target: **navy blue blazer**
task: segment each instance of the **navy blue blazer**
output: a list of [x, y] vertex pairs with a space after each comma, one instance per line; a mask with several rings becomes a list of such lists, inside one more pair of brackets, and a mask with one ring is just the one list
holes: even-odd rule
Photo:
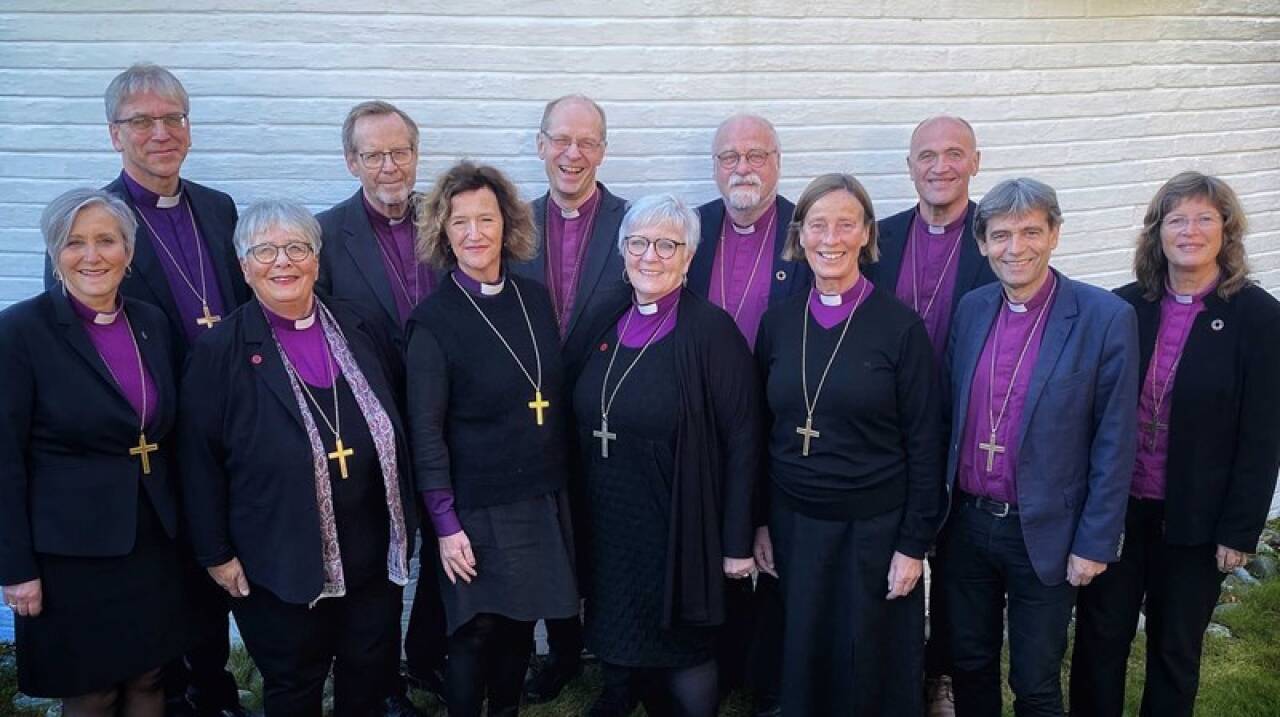
[[[1165, 541], [1177, 545], [1215, 544], [1253, 553], [1267, 517], [1280, 467], [1280, 303], [1264, 289], [1251, 284], [1224, 302], [1215, 292], [1205, 297], [1205, 309], [1193, 322], [1170, 392], [1169, 444], [1166, 469]], [[1140, 351], [1140, 386], [1147, 391], [1146, 375], [1159, 327], [1161, 300], [1145, 300], [1136, 282], [1115, 291], [1137, 311]]]
[[[597, 187], [602, 195], [579, 277], [575, 300], [564, 341], [568, 342], [578, 327], [584, 311], [596, 303], [599, 293], [623, 282], [624, 261], [617, 247], [619, 229], [628, 206], [627, 201], [612, 194], [603, 183], [598, 182]], [[537, 253], [530, 261], [513, 264], [511, 268], [514, 273], [546, 284], [545, 225], [549, 199], [549, 192], [530, 203], [537, 234]]]
[[[351, 197], [316, 216], [322, 230], [322, 246], [319, 256], [319, 275], [315, 288], [323, 296], [345, 300], [357, 304], [366, 316], [385, 318], [398, 346], [403, 349], [403, 332], [390, 278], [387, 273], [372, 225], [365, 210], [362, 187]], [[419, 196], [416, 192], [411, 197], [411, 213]], [[433, 270], [432, 274], [438, 281], [440, 273]]]
[[[877, 239], [880, 257], [878, 261], [863, 268], [863, 272], [876, 286], [894, 294], [901, 270], [904, 253], [911, 234], [912, 221], [918, 214], [917, 206], [908, 209], [877, 222]], [[965, 216], [963, 229], [957, 258], [956, 281], [951, 310], [953, 314], [961, 299], [969, 290], [997, 281], [988, 260], [980, 254], [973, 230], [973, 219], [977, 205], [969, 200]]]
[[[182, 410], [179, 421], [184, 509], [197, 562], [208, 568], [238, 557], [250, 582], [264, 587], [287, 603], [308, 603], [321, 593], [324, 579], [319, 518], [316, 502], [311, 446], [284, 365], [260, 305], [255, 298], [217, 324], [193, 345], [181, 382]], [[409, 535], [417, 528], [410, 460], [401, 416], [403, 375], [402, 359], [382, 321], [363, 318], [357, 306], [337, 300], [326, 301], [365, 377], [393, 423], [396, 436], [400, 491]]]
[[[1060, 284], [1046, 321], [1038, 357], [1033, 369], [1018, 435], [1016, 486], [1022, 532], [1032, 564], [1041, 582], [1052, 587], [1065, 581], [1069, 554], [1104, 563], [1118, 561], [1123, 540], [1124, 521], [1136, 450], [1136, 413], [1138, 381], [1137, 321], [1132, 307], [1105, 290], [1069, 279], [1054, 270]], [[981, 353], [1003, 297], [1003, 287], [997, 282], [971, 291], [961, 301], [953, 320], [946, 364], [951, 433], [946, 477], [949, 493], [954, 487], [972, 380]]]
[[[249, 299], [251, 292], [243, 277], [234, 248], [233, 236], [238, 217], [236, 206], [229, 195], [183, 178], [182, 189], [187, 197], [200, 234], [209, 252], [217, 284], [228, 313]], [[132, 272], [122, 281], [120, 293], [160, 308], [170, 322], [170, 333], [177, 342], [180, 355], [186, 352], [187, 341], [173, 296], [173, 290], [188, 291], [186, 285], [171, 289], [152, 236], [141, 216], [122, 176], [105, 186], [104, 190], [122, 199], [134, 211], [137, 222]], [[50, 261], [46, 256], [45, 289], [55, 286]]]
[[178, 510], [174, 486], [172, 429], [176, 416], [175, 348], [165, 316], [156, 308], [126, 296], [125, 309], [145, 364], [157, 387], [157, 412], [146, 432], [147, 442], [159, 445], [149, 456], [151, 472], [144, 476], [139, 458], [128, 453], [139, 441], [139, 418], [119, 388], [61, 289], [52, 289], [0, 311], [0, 433], [0, 584], [11, 585], [39, 577], [35, 555], [40, 554], [91, 557], [123, 556], [134, 549], [140, 490], [144, 491], [169, 537], [177, 534]]
[[[798, 293], [808, 291], [812, 280], [812, 274], [805, 260], [787, 261], [781, 257], [788, 231], [794, 215], [795, 205], [779, 195], [776, 199], [777, 214], [771, 271], [773, 278], [770, 285], [769, 305]], [[701, 240], [688, 272], [688, 287], [693, 293], [710, 300], [710, 281], [725, 215], [725, 207], [722, 199], [717, 199], [698, 207], [701, 229]]]

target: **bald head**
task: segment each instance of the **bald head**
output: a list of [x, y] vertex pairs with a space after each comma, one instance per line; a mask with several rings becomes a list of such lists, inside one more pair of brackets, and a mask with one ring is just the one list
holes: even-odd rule
[[771, 122], [755, 114], [735, 114], [722, 122], [715, 133], [712, 146], [714, 177], [731, 219], [736, 225], [749, 226], [775, 202], [780, 168], [780, 145], [776, 130]]
[[912, 133], [909, 154], [907, 158], [909, 172], [916, 189], [922, 214], [929, 223], [941, 225], [949, 224], [963, 217], [968, 205], [970, 179], [979, 172], [980, 154], [976, 146], [976, 137], [972, 126], [962, 118], [946, 115], [939, 115], [922, 121]]

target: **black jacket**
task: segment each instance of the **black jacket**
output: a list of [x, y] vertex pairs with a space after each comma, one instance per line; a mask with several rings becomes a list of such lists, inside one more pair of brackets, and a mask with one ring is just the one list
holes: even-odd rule
[[[197, 561], [206, 567], [219, 565], [238, 557], [249, 581], [265, 587], [287, 603], [308, 603], [320, 593], [324, 583], [319, 516], [316, 504], [312, 452], [283, 362], [260, 304], [254, 299], [237, 310], [200, 338], [192, 348], [181, 383], [182, 407], [179, 444], [185, 512]], [[403, 369], [399, 352], [380, 321], [364, 318], [352, 304], [332, 300], [325, 302], [343, 332], [356, 361], [395, 428], [401, 498], [408, 533], [416, 528], [416, 514], [411, 467], [400, 410]]]
[[[781, 256], [787, 234], [794, 215], [795, 205], [785, 198], [777, 196], [777, 215], [771, 269], [772, 278], [770, 282], [769, 305], [797, 293], [807, 292], [811, 284], [812, 274], [805, 260], [785, 261]], [[722, 199], [717, 199], [697, 207], [701, 228], [701, 240], [690, 266], [688, 274], [688, 286], [691, 291], [704, 298], [710, 297], [710, 282], [725, 214], [725, 206]]]
[[67, 298], [56, 288], [0, 311], [0, 443], [0, 584], [8, 585], [38, 578], [35, 553], [91, 557], [122, 556], [134, 549], [140, 485], [170, 536], [176, 535], [178, 510], [174, 492], [172, 429], [177, 409], [174, 345], [165, 316], [156, 308], [126, 297], [125, 309], [143, 358], [157, 388], [157, 413], [146, 431], [147, 441], [160, 447], [149, 455], [151, 474], [143, 475], [139, 458], [127, 452], [139, 442], [139, 417], [117, 386]]
[[[914, 204], [911, 208], [877, 222], [877, 239], [880, 256], [878, 261], [863, 267], [863, 272], [875, 285], [891, 294], [895, 293], [905, 250], [910, 236], [913, 219], [917, 216], [917, 208]], [[957, 263], [956, 281], [950, 311], [953, 315], [960, 300], [968, 291], [996, 280], [988, 260], [980, 254], [973, 231], [973, 219], [977, 205], [970, 200], [966, 213]]]
[[[1179, 545], [1216, 544], [1252, 553], [1265, 523], [1280, 467], [1280, 303], [1263, 289], [1252, 284], [1225, 302], [1212, 292], [1205, 299], [1205, 310], [1195, 318], [1172, 385], [1166, 481], [1165, 535], [1167, 542]], [[1115, 291], [1136, 309], [1139, 330], [1141, 390], [1150, 390], [1146, 377], [1160, 321], [1160, 302], [1143, 299], [1141, 287], [1134, 282]]]

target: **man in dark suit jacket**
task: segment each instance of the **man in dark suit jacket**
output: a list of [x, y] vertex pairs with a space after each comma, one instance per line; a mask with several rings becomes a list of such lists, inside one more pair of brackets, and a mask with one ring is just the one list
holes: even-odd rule
[[[913, 131], [906, 163], [918, 197], [917, 205], [877, 222], [879, 261], [865, 267], [865, 274], [875, 285], [889, 291], [923, 318], [940, 370], [952, 316], [963, 294], [997, 279], [980, 253], [971, 226], [976, 205], [969, 197], [970, 180], [979, 171], [980, 157], [973, 128], [962, 118], [940, 115], [923, 120]], [[948, 613], [945, 597], [945, 567], [934, 551], [928, 557], [930, 569], [928, 631], [925, 654], [926, 685], [930, 714], [948, 714], [952, 711], [950, 681], [950, 648], [946, 641]]]
[[607, 121], [603, 109], [589, 97], [568, 94], [546, 104], [537, 140], [538, 156], [543, 160], [549, 190], [530, 204], [539, 240], [535, 258], [512, 268], [515, 272], [544, 282], [551, 293], [563, 341], [567, 342], [579, 323], [584, 311], [602, 291], [621, 282], [623, 278], [623, 260], [617, 246], [619, 226], [627, 207], [627, 201], [611, 193], [596, 176], [607, 149]]
[[[796, 206], [776, 193], [781, 167], [781, 144], [772, 123], [757, 114], [731, 115], [720, 124], [712, 140], [712, 169], [720, 197], [698, 207], [702, 236], [688, 272], [688, 288], [728, 312], [750, 345], [754, 345], [759, 322], [766, 309], [775, 302], [811, 289], [812, 275], [805, 261], [787, 261], [781, 255]], [[776, 707], [781, 651], [781, 610], [776, 578], [762, 572], [753, 593], [751, 581], [726, 580], [727, 622], [718, 648], [721, 688], [733, 688], [748, 681], [757, 689], [755, 712], [768, 714]], [[767, 538], [767, 526], [757, 529]]]
[[[241, 273], [231, 238], [238, 218], [235, 204], [228, 195], [180, 177], [180, 170], [191, 144], [188, 94], [179, 80], [166, 69], [152, 64], [135, 64], [114, 78], [105, 92], [106, 115], [113, 147], [121, 154], [123, 169], [118, 178], [103, 189], [123, 198], [138, 218], [132, 272], [121, 282], [120, 293], [161, 308], [167, 318], [180, 355], [185, 355], [188, 345], [251, 296]], [[183, 659], [165, 668], [168, 715], [248, 715], [239, 703], [238, 688], [226, 665], [230, 652], [228, 610], [219, 588], [191, 561], [196, 621], [202, 638]], [[52, 267], [46, 259], [46, 288], [55, 283]]]
[[316, 216], [322, 228], [323, 250], [320, 255], [320, 275], [316, 287], [322, 294], [361, 304], [369, 316], [385, 317], [399, 343], [402, 327], [411, 310], [436, 287], [436, 273], [415, 258], [414, 206], [420, 195], [414, 192], [419, 154], [419, 127], [409, 115], [388, 102], [367, 100], [350, 109], [343, 126], [343, 148], [348, 171], [361, 182], [361, 187], [350, 197]]
[[954, 495], [949, 524], [940, 548], [950, 574], [945, 588], [955, 619], [950, 622], [957, 715], [1000, 715], [1000, 655], [1003, 607], [1007, 599], [1012, 671], [1010, 679], [1019, 715], [1063, 715], [1059, 675], [1075, 593], [1119, 558], [1127, 496], [1135, 455], [1138, 359], [1136, 318], [1132, 308], [1107, 291], [1068, 279], [1048, 266], [1058, 239], [1061, 215], [1053, 189], [1033, 179], [1003, 181], [986, 194], [976, 210], [975, 235], [999, 282], [973, 290], [959, 304], [949, 342], [946, 378], [952, 408], [947, 483]]

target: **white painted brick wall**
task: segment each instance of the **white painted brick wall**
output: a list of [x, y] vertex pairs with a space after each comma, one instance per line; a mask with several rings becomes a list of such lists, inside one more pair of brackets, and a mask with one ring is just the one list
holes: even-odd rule
[[1111, 287], [1130, 280], [1130, 247], [1146, 203], [1162, 180], [1189, 167], [1224, 177], [1241, 193], [1253, 226], [1248, 245], [1258, 281], [1280, 295], [1280, 1], [1274, 0], [914, 0], [853, 3], [840, 0], [643, 0], [626, 4], [578, 0], [384, 0], [376, 4], [336, 0], [205, 0], [175, 12], [174, 3], [142, 0], [7, 0], [0, 5], [0, 308], [39, 291], [42, 256], [37, 224], [42, 205], [68, 187], [109, 182], [120, 169], [104, 125], [101, 92], [112, 76], [133, 61], [152, 60], [174, 69], [192, 93], [193, 148], [185, 174], [231, 193], [241, 205], [264, 197], [292, 196], [319, 210], [348, 195], [354, 185], [341, 158], [339, 124], [356, 101], [380, 96], [400, 104], [424, 126], [422, 184], [461, 156], [494, 163], [511, 174], [529, 197], [541, 191], [542, 171], [534, 152], [535, 127], [545, 100], [571, 91], [598, 98], [610, 115], [610, 148], [600, 176], [625, 197], [667, 189], [699, 202], [713, 197], [708, 144], [717, 121], [738, 109], [762, 112], [778, 123], [784, 150], [783, 192], [794, 197], [814, 174], [850, 170], [865, 181], [882, 216], [908, 206], [914, 197], [903, 163], [910, 129], [922, 117], [939, 112], [959, 113], [975, 123], [984, 157], [977, 193], [1012, 175], [1035, 175], [1059, 189], [1067, 220], [1055, 264], [1071, 275]]

